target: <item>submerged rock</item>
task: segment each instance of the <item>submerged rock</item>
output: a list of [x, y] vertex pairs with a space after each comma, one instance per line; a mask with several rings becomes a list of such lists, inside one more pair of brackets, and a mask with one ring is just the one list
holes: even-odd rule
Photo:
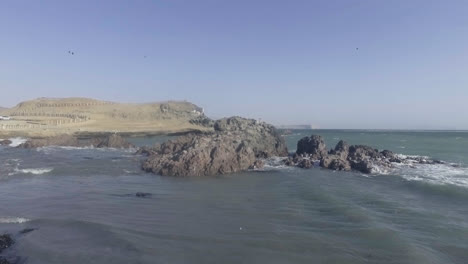
[[18, 233], [22, 234], [26, 234], [36, 230], [36, 228], [26, 228], [22, 230]]
[[147, 198], [152, 197], [152, 194], [150, 193], [141, 192], [137, 192], [135, 195], [136, 197], [143, 198]]
[[134, 146], [117, 134], [113, 134], [106, 137], [98, 137], [86, 140], [80, 140], [76, 137], [71, 135], [62, 135], [41, 139], [30, 139], [23, 143], [18, 146], [18, 148], [26, 148], [26, 149], [43, 147], [48, 146], [55, 146], [78, 147], [86, 147], [91, 146], [99, 148], [130, 148]]
[[268, 124], [257, 122], [256, 120], [237, 117], [220, 119], [214, 123], [215, 132], [204, 134], [189, 134], [156, 146], [150, 149], [146, 148], [140, 151], [140, 153], [149, 155], [147, 160], [143, 163], [142, 168], [147, 171], [162, 175], [175, 176], [210, 176], [235, 172], [262, 167], [263, 163], [259, 159], [275, 156], [286, 156], [288, 153], [284, 140], [279, 134], [274, 127]]

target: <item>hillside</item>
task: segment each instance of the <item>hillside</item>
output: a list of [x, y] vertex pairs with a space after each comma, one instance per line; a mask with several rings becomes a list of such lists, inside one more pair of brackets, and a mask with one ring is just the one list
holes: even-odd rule
[[23, 102], [12, 108], [4, 110], [1, 114], [10, 116], [12, 120], [0, 121], [0, 135], [29, 136], [35, 136], [39, 137], [60, 134], [81, 134], [110, 133], [114, 132], [132, 134], [158, 134], [199, 130], [208, 130], [212, 128], [199, 125], [196, 121], [204, 119], [203, 109], [191, 103], [171, 101], [158, 103], [130, 104], [102, 101], [86, 98], [65, 98], [61, 99], [49, 98], [41, 98]]

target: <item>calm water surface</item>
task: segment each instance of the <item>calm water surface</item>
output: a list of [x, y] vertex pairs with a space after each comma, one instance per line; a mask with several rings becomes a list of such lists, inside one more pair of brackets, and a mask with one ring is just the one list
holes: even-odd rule
[[[316, 131], [296, 131], [286, 137], [290, 151], [294, 151], [298, 139], [312, 133], [323, 135], [330, 148], [342, 138], [353, 144], [365, 144], [407, 155], [421, 155], [446, 161], [456, 166], [440, 165], [432, 166], [402, 167], [372, 175], [349, 172], [336, 172], [315, 168], [308, 170], [282, 167], [273, 160], [263, 171], [252, 171], [216, 177], [196, 178], [173, 178], [143, 173], [139, 168], [141, 158], [128, 151], [47, 147], [36, 150], [0, 148], [0, 233], [7, 232], [14, 235], [17, 242], [14, 247], [4, 253], [9, 259], [19, 255], [21, 263], [281, 263], [468, 263], [468, 132], [389, 132], [320, 130]], [[137, 144], [143, 145], [168, 138], [131, 139]], [[37, 228], [33, 232], [22, 235], [17, 233], [24, 228]], [[152, 197], [142, 198], [134, 196], [138, 192], [152, 193]]]

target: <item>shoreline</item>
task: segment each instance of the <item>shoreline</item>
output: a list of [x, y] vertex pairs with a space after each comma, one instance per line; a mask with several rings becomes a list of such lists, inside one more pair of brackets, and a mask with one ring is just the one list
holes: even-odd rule
[[45, 132], [33, 131], [10, 131], [8, 132], [0, 131], [0, 138], [4, 139], [13, 138], [22, 138], [41, 139], [59, 136], [60, 135], [70, 135], [74, 136], [78, 138], [84, 138], [103, 137], [108, 136], [113, 134], [117, 134], [123, 137], [127, 137], [131, 138], [140, 137], [165, 136], [179, 136], [193, 133], [195, 134], [199, 134], [212, 131], [212, 129], [188, 129], [172, 130], [148, 131], [122, 131], [124, 132], [116, 131], [82, 131], [69, 133], [65, 132], [61, 133], [59, 132], [43, 131]]

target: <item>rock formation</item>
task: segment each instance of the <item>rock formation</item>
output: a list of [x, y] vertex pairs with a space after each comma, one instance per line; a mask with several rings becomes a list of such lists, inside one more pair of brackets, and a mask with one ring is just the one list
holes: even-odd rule
[[156, 146], [152, 148], [144, 148], [138, 152], [149, 155], [147, 159], [142, 166], [144, 170], [162, 175], [175, 176], [209, 176], [236, 172], [261, 167], [264, 165], [261, 159], [276, 156], [286, 156], [288, 153], [284, 140], [279, 134], [275, 128], [269, 124], [257, 122], [256, 120], [237, 117], [232, 117], [219, 120], [214, 123], [215, 132], [211, 133], [195, 134], [189, 134]]
[[327, 152], [325, 143], [321, 136], [314, 135], [302, 138], [298, 141], [296, 153], [284, 161], [287, 166], [296, 166], [302, 168], [310, 168], [317, 164], [324, 168], [335, 170], [341, 170], [346, 171], [355, 170], [364, 173], [372, 173], [377, 168], [391, 168], [393, 163], [420, 163], [429, 164], [442, 163], [441, 161], [425, 159], [418, 157], [403, 157], [395, 154], [388, 150], [381, 151], [365, 145], [349, 145], [344, 141], [339, 141], [335, 148]]
[[299, 154], [307, 154], [309, 155], [311, 159], [320, 159], [327, 155], [326, 145], [325, 144], [322, 137], [320, 136], [313, 135], [309, 137], [305, 137], [299, 140], [297, 144], [297, 149], [296, 153]]
[[79, 140], [78, 138], [71, 135], [63, 135], [41, 139], [31, 139], [19, 145], [18, 148], [28, 148], [26, 149], [35, 148], [49, 146], [57, 146], [80, 147], [86, 147], [91, 146], [99, 148], [130, 148], [134, 146], [128, 142], [120, 136], [115, 134], [113, 134], [106, 137], [98, 137], [86, 140]]
[[4, 140], [0, 140], [0, 145], [9, 145], [13, 142], [10, 140], [6, 139]]

